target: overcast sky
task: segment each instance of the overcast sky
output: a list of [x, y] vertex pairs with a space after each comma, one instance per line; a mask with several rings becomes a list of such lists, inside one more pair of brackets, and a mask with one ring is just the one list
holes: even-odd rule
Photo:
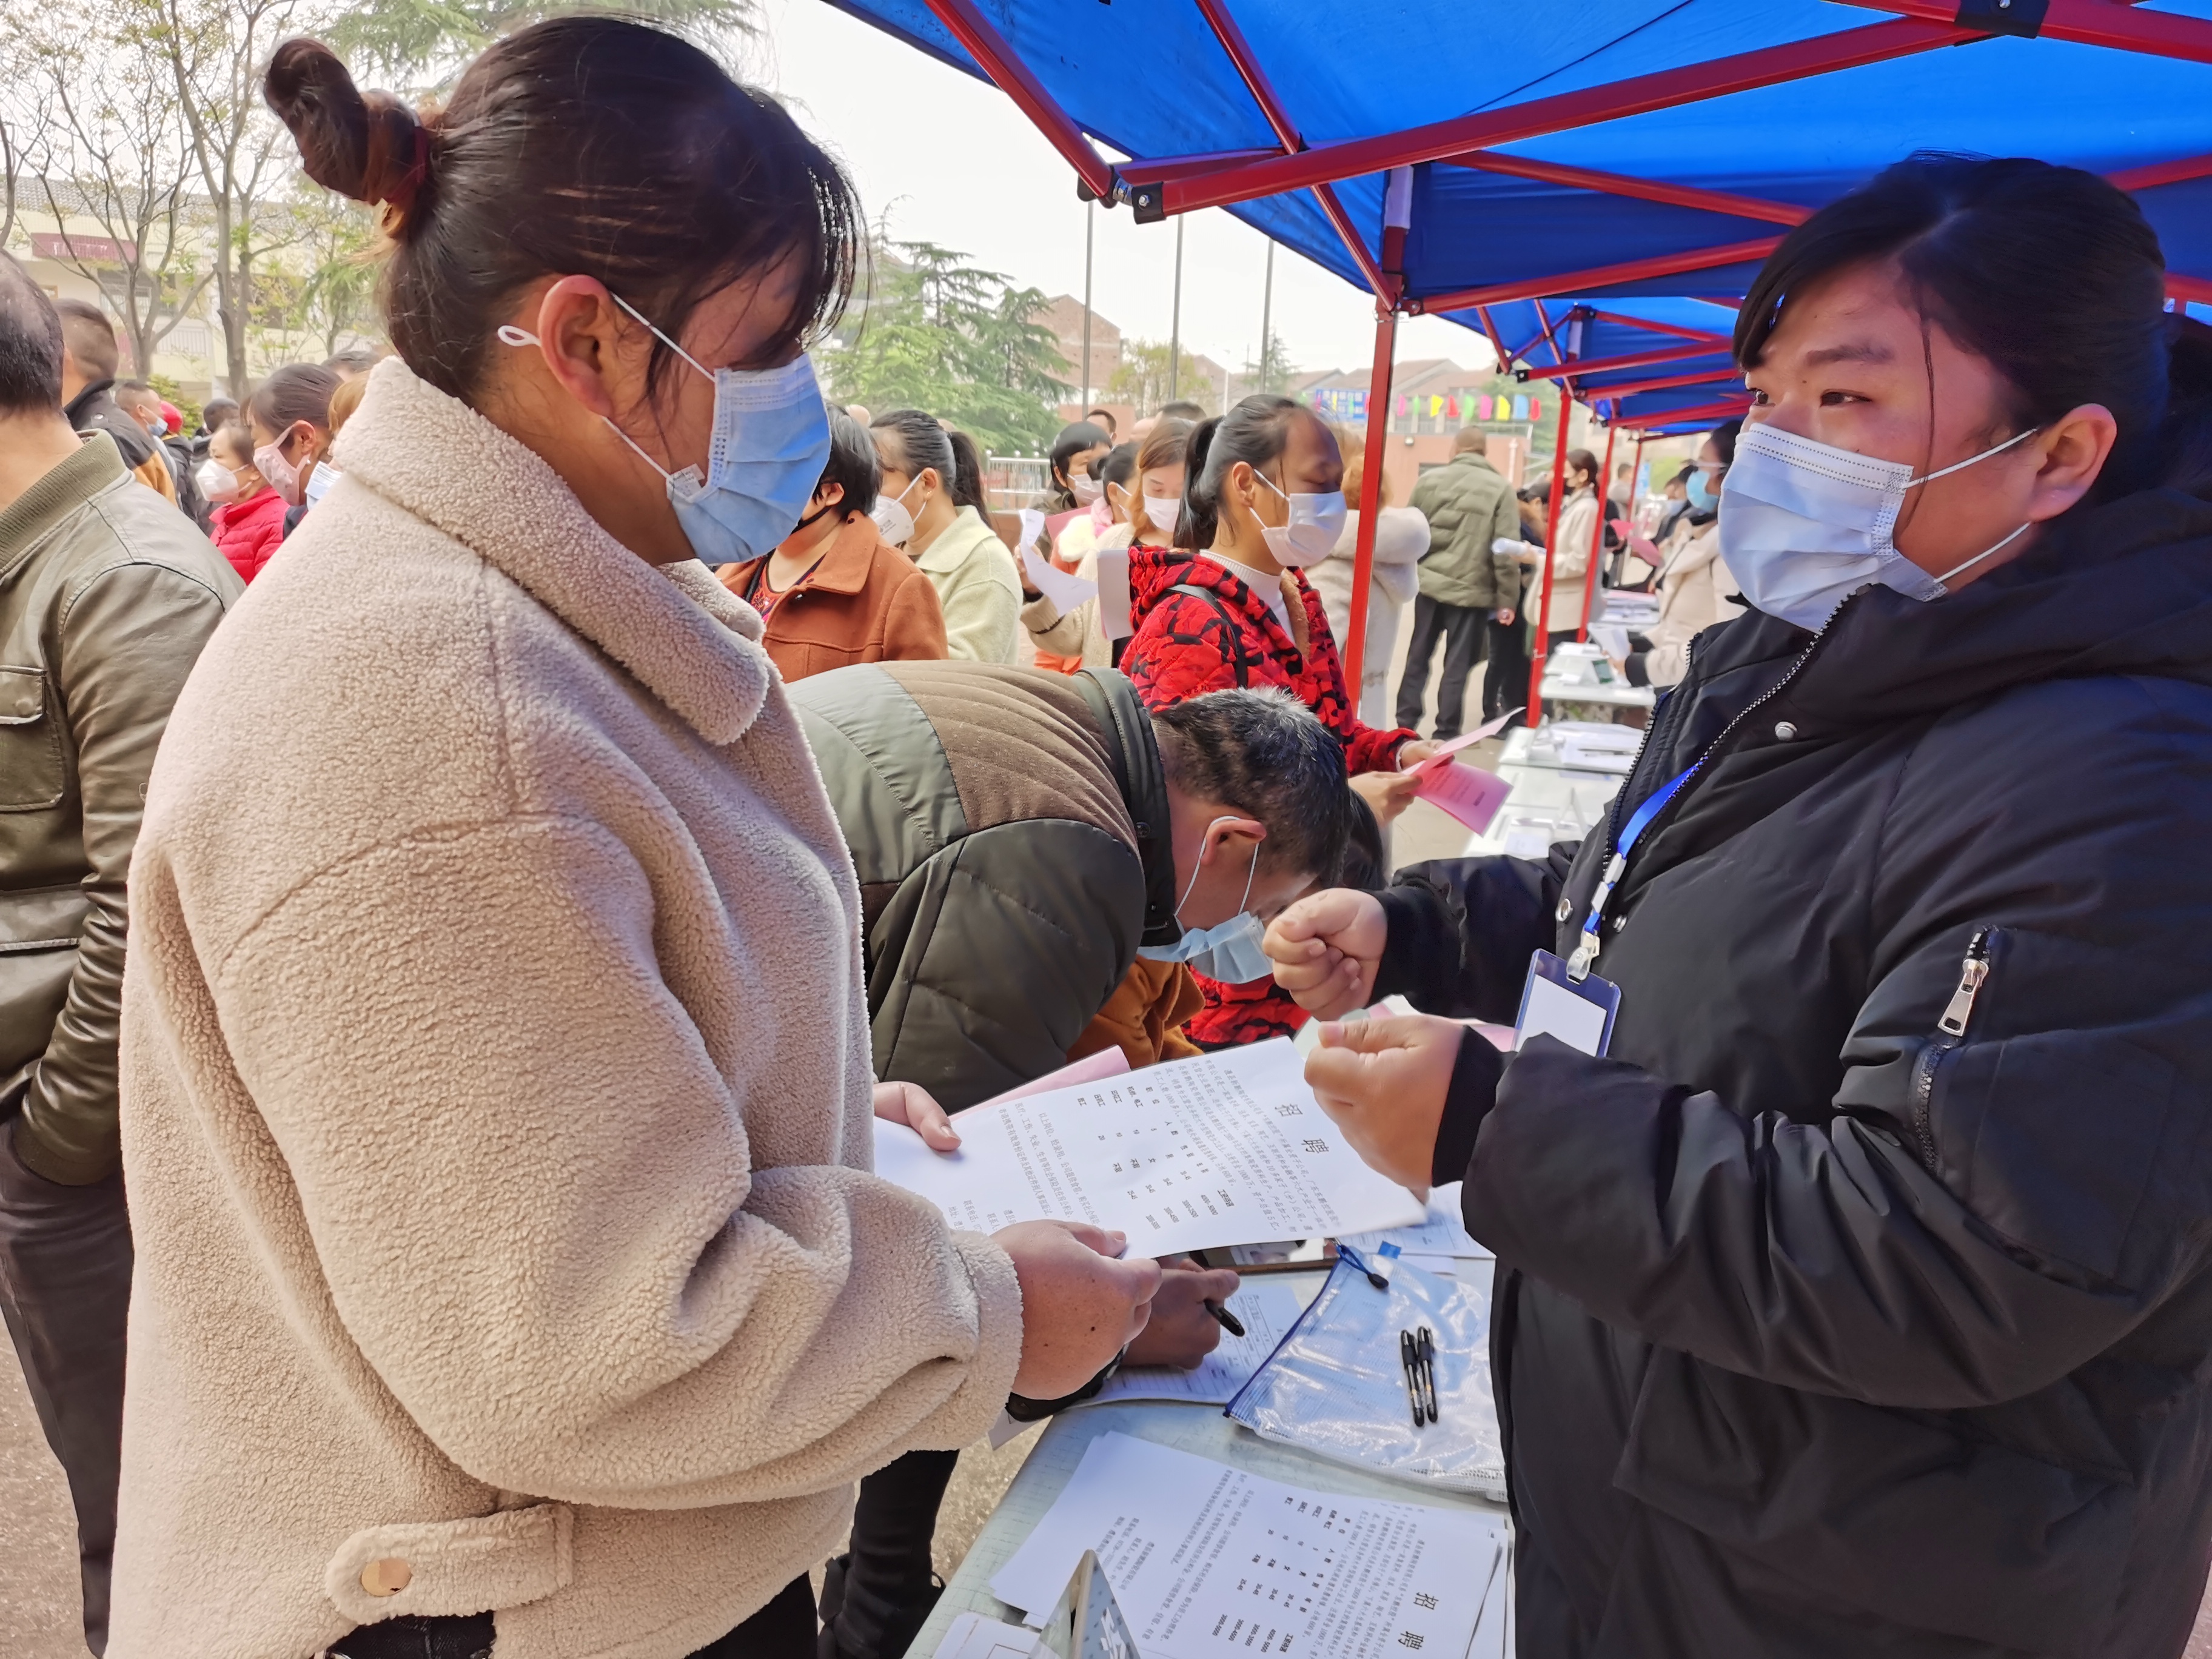
[[[1073, 173], [1002, 93], [815, 0], [762, 0], [765, 37], [750, 51], [747, 71], [790, 100], [800, 121], [849, 166], [872, 219], [888, 212], [894, 237], [945, 244], [1045, 293], [1082, 295], [1085, 205], [1076, 199]], [[1182, 336], [1185, 347], [1236, 369], [1257, 351], [1267, 240], [1220, 210], [1186, 216]], [[1276, 251], [1272, 323], [1295, 367], [1363, 368], [1372, 358], [1372, 301], [1339, 278], [1286, 250]], [[1123, 209], [1097, 209], [1092, 307], [1129, 335], [1166, 340], [1172, 319], [1175, 222], [1139, 226]], [[1399, 359], [1444, 356], [1473, 368], [1490, 356], [1478, 335], [1436, 318], [1401, 319]]]

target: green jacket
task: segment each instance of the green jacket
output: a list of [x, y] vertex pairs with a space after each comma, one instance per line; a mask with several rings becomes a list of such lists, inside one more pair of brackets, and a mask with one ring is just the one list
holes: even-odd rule
[[81, 1185], [104, 1178], [119, 1160], [117, 1056], [126, 925], [126, 878], [141, 821], [147, 780], [173, 705], [202, 647], [243, 588], [236, 572], [178, 508], [136, 481], [108, 434], [97, 433], [0, 514], [0, 1119], [21, 1113], [14, 1146], [27, 1167], [52, 1181]]
[[788, 687], [854, 857], [862, 902], [867, 1001], [877, 1078], [921, 1084], [948, 1109], [958, 1110], [1055, 1069], [1128, 971], [1140, 941], [1176, 937], [1175, 881], [1164, 778], [1149, 720], [1127, 679], [1108, 669], [1069, 676], [968, 662], [899, 662], [849, 667], [811, 677]]
[[1410, 504], [1423, 513], [1431, 527], [1430, 551], [1419, 567], [1419, 592], [1435, 602], [1486, 611], [1518, 605], [1522, 586], [1520, 568], [1510, 556], [1492, 553], [1492, 542], [1500, 538], [1519, 539], [1523, 535], [1510, 486], [1482, 456], [1469, 452], [1420, 476], [1412, 493]]

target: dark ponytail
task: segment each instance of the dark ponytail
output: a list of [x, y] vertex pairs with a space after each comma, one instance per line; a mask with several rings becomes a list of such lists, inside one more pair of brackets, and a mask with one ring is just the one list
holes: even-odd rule
[[1185, 522], [1190, 545], [1202, 551], [1212, 545], [1219, 526], [1221, 489], [1227, 472], [1239, 460], [1260, 471], [1282, 457], [1297, 416], [1320, 420], [1294, 399], [1278, 394], [1253, 394], [1239, 401], [1224, 416], [1201, 420], [1188, 435], [1186, 465]]
[[1895, 260], [1923, 313], [1962, 347], [1990, 362], [2012, 391], [2011, 431], [2037, 426], [2086, 403], [2105, 405], [2116, 418], [2119, 436], [2087, 501], [2104, 501], [2160, 483], [2202, 483], [2212, 458], [2212, 355], [2206, 331], [2165, 313], [2165, 263], [2157, 237], [2131, 197], [2094, 173], [2025, 158], [1992, 160], [1924, 152], [1897, 164], [1817, 212], [1788, 234], [1759, 273], [1740, 312], [1734, 347], [1739, 365], [1755, 366], [1789, 297], [1827, 275], [1857, 264]]
[[949, 493], [955, 507], [972, 507], [988, 519], [988, 508], [982, 484], [982, 460], [974, 439], [963, 431], [954, 429], [946, 434], [955, 460], [956, 474], [948, 483]]
[[[862, 215], [844, 174], [770, 97], [738, 84], [698, 47], [644, 24], [603, 15], [568, 15], [535, 23], [494, 42], [465, 70], [443, 109], [421, 117], [390, 94], [359, 91], [342, 61], [321, 42], [297, 38], [278, 46], [264, 81], [264, 100], [295, 137], [307, 175], [343, 196], [382, 206], [388, 243], [381, 301], [393, 346], [417, 375], [458, 398], [474, 393], [519, 293], [545, 275], [589, 275], [674, 337], [702, 299], [745, 276], [793, 259], [796, 295], [784, 326], [758, 349], [757, 365], [775, 363], [836, 321], [850, 288]], [[651, 367], [656, 380], [677, 367], [673, 353], [656, 341]]]

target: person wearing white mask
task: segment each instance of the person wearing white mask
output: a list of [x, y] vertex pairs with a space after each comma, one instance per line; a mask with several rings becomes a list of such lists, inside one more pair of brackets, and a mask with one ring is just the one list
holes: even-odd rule
[[336, 475], [329, 459], [333, 442], [330, 403], [340, 383], [334, 371], [318, 365], [295, 363], [281, 366], [264, 379], [245, 402], [244, 416], [252, 435], [254, 468], [287, 504], [283, 532], [289, 537], [311, 507], [319, 501]]
[[934, 585], [943, 614], [949, 658], [1011, 665], [1016, 662], [1022, 589], [1013, 556], [977, 507], [959, 503], [962, 494], [976, 499], [978, 481], [963, 479], [956, 446], [938, 418], [919, 410], [898, 410], [876, 416], [871, 428], [881, 464], [882, 481], [873, 516], [884, 540], [904, 550]]
[[276, 47], [264, 85], [313, 180], [383, 210], [385, 360], [341, 439], [345, 481], [309, 516], [200, 659], [155, 768], [132, 875], [131, 969], [123, 994], [124, 1162], [137, 1243], [111, 1656], [212, 1653], [423, 1659], [496, 1652], [811, 1659], [816, 1626], [809, 1577], [845, 1531], [857, 1478], [908, 1452], [978, 1439], [1014, 1393], [1056, 1399], [1097, 1372], [1143, 1327], [1159, 1269], [1102, 1231], [1052, 1222], [974, 1235], [872, 1173], [871, 1116], [893, 1117], [942, 1145], [945, 1118], [924, 1091], [872, 1077], [854, 868], [756, 613], [707, 568], [767, 555], [794, 529], [823, 472], [829, 428], [805, 347], [840, 312], [866, 223], [848, 179], [781, 106], [680, 39], [626, 19], [564, 15], [503, 35], [429, 114], [359, 88], [328, 47], [296, 39]]
[[[1139, 547], [1129, 555], [1132, 637], [1121, 665], [1149, 707], [1159, 707], [1222, 687], [1275, 685], [1286, 689], [1316, 713], [1342, 744], [1353, 787], [1385, 823], [1410, 800], [1413, 780], [1401, 770], [1426, 759], [1435, 748], [1408, 730], [1373, 728], [1360, 720], [1350, 696], [1322, 601], [1304, 574], [1335, 549], [1346, 517], [1341, 457], [1333, 432], [1310, 410], [1286, 397], [1257, 394], [1196, 425], [1188, 439], [1182, 523], [1197, 552]], [[1208, 1047], [1249, 1041], [1294, 1030], [1301, 1016], [1263, 975], [1233, 982], [1200, 975], [1208, 1005], [1188, 1027], [1194, 1040]]]
[[[2036, 161], [1927, 155], [1892, 167], [1785, 235], [1748, 289], [1734, 340], [1753, 404], [1718, 500], [1719, 547], [1753, 610], [1702, 632], [1605, 822], [1544, 860], [1437, 860], [1380, 896], [1334, 891], [1293, 905], [1267, 937], [1280, 981], [1322, 1016], [1403, 989], [1425, 1014], [1324, 1031], [1307, 1078], [1370, 1164], [1417, 1182], [1462, 1181], [1465, 1225], [1498, 1257], [1490, 1349], [1516, 1516], [1517, 1622], [1524, 1652], [2174, 1659], [2191, 1643], [2212, 1550], [2212, 1259], [2205, 1243], [2212, 1171], [2212, 330], [2168, 312], [2160, 243], [2136, 201], [2096, 174]], [[1510, 1057], [1446, 1015], [1513, 1023], [1522, 1033]]]

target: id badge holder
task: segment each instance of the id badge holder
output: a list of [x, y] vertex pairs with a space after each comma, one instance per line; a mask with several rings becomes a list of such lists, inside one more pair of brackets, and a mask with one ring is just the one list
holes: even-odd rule
[[1534, 954], [1515, 1029], [1515, 1048], [1517, 1052], [1533, 1035], [1547, 1034], [1585, 1054], [1601, 1057], [1607, 1053], [1621, 997], [1619, 987], [1592, 974], [1577, 981], [1571, 978], [1567, 963], [1550, 951], [1538, 950]]

